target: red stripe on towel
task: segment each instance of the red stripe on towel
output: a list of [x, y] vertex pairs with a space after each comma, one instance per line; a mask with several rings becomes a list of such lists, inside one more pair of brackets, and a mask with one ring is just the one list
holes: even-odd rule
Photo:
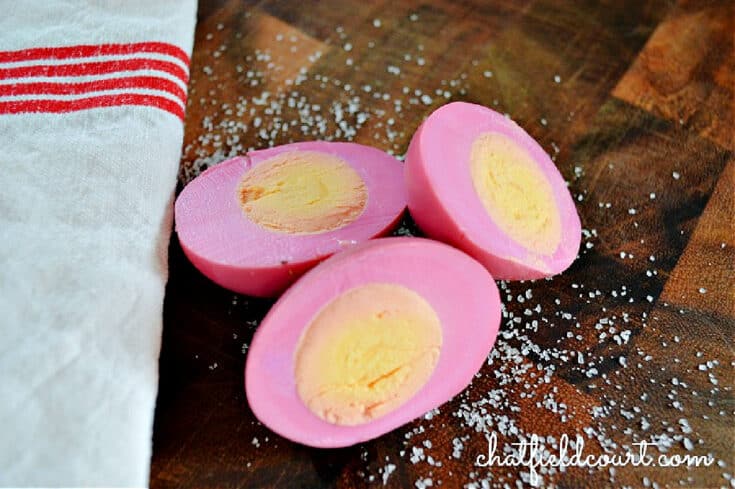
[[132, 94], [121, 94], [119, 95], [110, 95], [96, 96], [72, 100], [38, 100], [0, 101], [0, 114], [39, 113], [63, 113], [103, 107], [114, 107], [128, 105], [156, 107], [170, 113], [184, 121], [184, 110], [179, 104], [167, 98], [154, 95]]
[[118, 44], [83, 45], [56, 47], [42, 47], [11, 51], [0, 51], [0, 62], [9, 62], [26, 61], [42, 59], [67, 59], [109, 55], [123, 55], [141, 53], [155, 53], [167, 55], [174, 57], [189, 65], [190, 61], [189, 56], [180, 48], [172, 44], [160, 42], [138, 42], [140, 43]]
[[148, 89], [164, 91], [170, 93], [180, 99], [182, 103], [186, 103], [186, 92], [176, 83], [168, 79], [149, 76], [112, 78], [87, 82], [70, 83], [58, 82], [38, 82], [11, 84], [0, 84], [0, 96], [37, 95], [73, 95], [105, 90], [130, 89]]
[[184, 83], [188, 82], [188, 73], [174, 62], [160, 60], [140, 58], [109, 61], [101, 61], [54, 65], [39, 65], [8, 68], [0, 68], [0, 79], [4, 80], [9, 79], [27, 77], [64, 77], [96, 75], [139, 70], [155, 70], [165, 72], [177, 77]]

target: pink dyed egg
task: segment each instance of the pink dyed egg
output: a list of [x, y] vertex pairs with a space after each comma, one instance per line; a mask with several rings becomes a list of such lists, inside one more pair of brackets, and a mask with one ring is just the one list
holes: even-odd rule
[[206, 276], [221, 286], [243, 294], [267, 297], [277, 295], [299, 276], [320, 261], [343, 248], [383, 234], [395, 225], [404, 211], [406, 198], [401, 165], [395, 158], [377, 149], [352, 143], [302, 142], [251, 152], [245, 156], [233, 158], [207, 170], [185, 187], [175, 203], [176, 230], [182, 247], [189, 260]]
[[275, 432], [291, 440], [310, 446], [326, 448], [348, 446], [380, 436], [418, 417], [447, 401], [466, 387], [483, 364], [495, 341], [500, 319], [500, 303], [498, 290], [490, 274], [473, 258], [445, 244], [420, 238], [382, 238], [364, 243], [330, 258], [307, 273], [276, 302], [257, 330], [249, 348], [245, 371], [245, 388], [249, 405], [258, 419]]
[[567, 269], [577, 256], [581, 235], [580, 221], [572, 198], [563, 179], [551, 159], [535, 140], [513, 121], [483, 106], [460, 102], [456, 102], [441, 107], [432, 113], [413, 136], [405, 162], [405, 178], [407, 187], [409, 211], [416, 222], [428, 236], [454, 245], [480, 261], [497, 279], [518, 280], [539, 278], [557, 274]]

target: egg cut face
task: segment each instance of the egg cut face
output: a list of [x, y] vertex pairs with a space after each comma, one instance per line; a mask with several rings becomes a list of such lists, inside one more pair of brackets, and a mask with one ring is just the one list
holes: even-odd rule
[[410, 289], [397, 284], [367, 283], [345, 292], [325, 306], [306, 328], [297, 347], [294, 367], [298, 394], [302, 401], [314, 414], [331, 423], [343, 425], [356, 425], [378, 418], [406, 402], [428, 381], [437, 363], [442, 344], [442, 328], [437, 314], [426, 300]]
[[358, 173], [342, 159], [333, 155], [311, 151], [294, 151], [279, 154], [247, 172], [240, 183], [239, 192], [242, 207], [249, 219], [264, 228], [276, 232], [297, 235], [322, 233], [339, 229], [355, 221], [365, 209], [368, 197], [367, 186]]
[[245, 371], [245, 389], [250, 407], [261, 422], [277, 433], [291, 440], [314, 447], [336, 447], [347, 446], [377, 437], [410, 421], [449, 400], [467, 386], [486, 360], [495, 340], [500, 320], [500, 302], [498, 290], [492, 277], [482, 265], [464, 253], [441, 243], [419, 238], [381, 238], [361, 244], [330, 258], [306, 274], [279, 299], [258, 328], [249, 348]]
[[561, 240], [561, 230], [559, 213], [555, 205], [548, 205], [554, 202], [553, 191], [549, 183], [527, 152], [518, 146], [508, 137], [500, 133], [487, 132], [479, 135], [472, 144], [470, 155], [470, 170], [474, 188], [488, 214], [501, 230], [516, 242], [523, 243], [530, 250], [538, 254], [549, 255], [555, 251]]

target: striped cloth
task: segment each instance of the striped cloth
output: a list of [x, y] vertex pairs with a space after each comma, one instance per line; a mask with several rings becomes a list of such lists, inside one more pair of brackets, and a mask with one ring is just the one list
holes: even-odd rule
[[144, 0], [77, 2], [58, 0], [0, 1], [0, 253], [0, 423], [0, 486], [147, 487], [153, 414], [157, 389], [163, 292], [167, 274], [167, 247], [171, 225], [171, 206], [181, 148], [189, 62], [196, 12], [195, 0]]
[[0, 114], [11, 114], [40, 112], [59, 113], [101, 107], [124, 105], [134, 105], [155, 107], [171, 113], [183, 121], [188, 77], [189, 56], [176, 45], [160, 42], [137, 42], [124, 44], [103, 44], [31, 48], [13, 51], [0, 51]]

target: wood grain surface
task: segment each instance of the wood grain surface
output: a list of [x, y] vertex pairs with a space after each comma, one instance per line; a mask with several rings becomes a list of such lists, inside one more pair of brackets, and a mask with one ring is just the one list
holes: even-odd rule
[[[580, 257], [568, 271], [548, 281], [500, 284], [506, 309], [496, 350], [468, 390], [427, 416], [370, 442], [339, 450], [315, 450], [286, 441], [259, 424], [249, 410], [243, 390], [243, 366], [251, 336], [272, 302], [235, 295], [209, 282], [186, 261], [174, 234], [170, 248], [170, 275], [165, 302], [160, 388], [155, 421], [151, 488], [529, 487], [527, 468], [475, 467], [476, 456], [487, 451], [486, 435], [496, 432], [501, 446], [534, 433], [544, 437], [551, 452], [562, 435], [583, 435], [587, 454], [623, 453], [640, 440], [659, 443], [650, 453], [712, 455], [713, 465], [698, 467], [575, 468], [543, 474], [543, 487], [732, 487], [734, 474], [735, 294], [735, 160], [734, 123], [735, 55], [733, 49], [735, 8], [732, 1], [615, 0], [598, 2], [578, 0], [267, 1], [201, 1], [192, 63], [180, 188], [205, 167], [252, 148], [308, 139], [355, 140], [402, 156], [417, 126], [433, 109], [453, 99], [480, 103], [510, 115], [545, 147], [569, 183], [585, 229]], [[408, 216], [397, 233], [421, 235]]]

